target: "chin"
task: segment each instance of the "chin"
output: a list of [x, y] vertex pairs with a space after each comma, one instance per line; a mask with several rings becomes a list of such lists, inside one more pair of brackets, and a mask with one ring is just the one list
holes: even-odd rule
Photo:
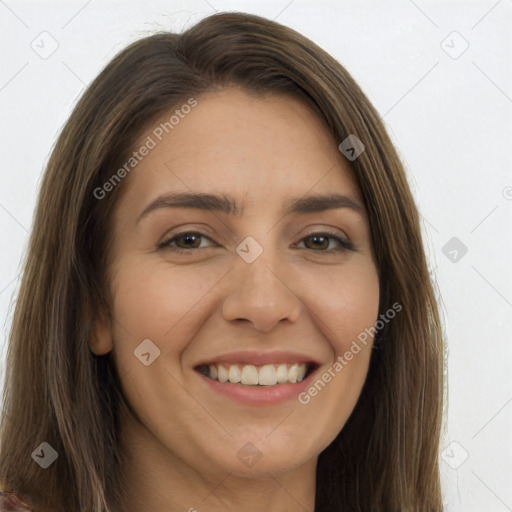
[[[236, 436], [230, 440], [229, 445], [218, 454], [212, 454], [212, 458], [227, 472], [240, 477], [263, 478], [287, 473], [296, 470], [309, 462], [318, 455], [319, 451], [308, 449], [307, 444], [297, 437], [292, 435], [280, 436], [275, 431], [269, 435], [267, 428], [259, 437], [255, 435], [253, 428], [250, 436]], [[297, 447], [301, 447], [300, 452]]]

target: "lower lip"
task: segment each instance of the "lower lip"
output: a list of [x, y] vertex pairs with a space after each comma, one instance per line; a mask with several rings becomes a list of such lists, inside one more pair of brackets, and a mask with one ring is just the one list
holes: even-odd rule
[[279, 404], [286, 401], [294, 399], [298, 399], [298, 395], [306, 389], [309, 385], [318, 368], [301, 381], [296, 383], [277, 384], [272, 386], [245, 385], [230, 383], [222, 383], [197, 372], [198, 374], [213, 391], [247, 405], [268, 405]]

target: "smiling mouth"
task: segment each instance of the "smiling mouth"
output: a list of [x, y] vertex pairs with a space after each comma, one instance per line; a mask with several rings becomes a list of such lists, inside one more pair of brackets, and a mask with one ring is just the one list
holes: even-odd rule
[[318, 366], [316, 363], [268, 364], [258, 366], [247, 364], [216, 363], [208, 365], [204, 364], [194, 369], [206, 377], [221, 383], [232, 384], [237, 384], [245, 386], [274, 386], [282, 384], [298, 383], [308, 377]]

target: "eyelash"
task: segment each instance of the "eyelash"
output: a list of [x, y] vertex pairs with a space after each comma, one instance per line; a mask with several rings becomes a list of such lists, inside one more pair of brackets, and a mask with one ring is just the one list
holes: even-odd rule
[[[353, 252], [355, 249], [354, 245], [350, 242], [333, 233], [326, 231], [321, 232], [314, 232], [307, 235], [301, 239], [301, 242], [306, 239], [314, 237], [323, 237], [336, 240], [342, 247], [338, 249], [319, 250], [309, 249], [312, 251], [326, 254], [330, 254], [344, 252], [348, 250]], [[168, 249], [173, 252], [182, 254], [188, 252], [201, 249], [202, 248], [194, 248], [186, 249], [169, 245], [177, 239], [186, 235], [193, 235], [208, 239], [213, 242], [209, 237], [199, 232], [191, 231], [186, 231], [174, 235], [158, 244], [157, 249]]]

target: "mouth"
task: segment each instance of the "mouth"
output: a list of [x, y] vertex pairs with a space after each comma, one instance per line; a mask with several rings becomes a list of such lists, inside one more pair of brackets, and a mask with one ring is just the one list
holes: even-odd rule
[[301, 363], [296, 362], [288, 363], [256, 365], [250, 364], [219, 362], [208, 364], [201, 364], [194, 368], [200, 374], [214, 381], [224, 384], [235, 384], [240, 386], [263, 387], [267, 387], [278, 386], [286, 384], [295, 384], [301, 382], [317, 369], [319, 365], [315, 362]]

